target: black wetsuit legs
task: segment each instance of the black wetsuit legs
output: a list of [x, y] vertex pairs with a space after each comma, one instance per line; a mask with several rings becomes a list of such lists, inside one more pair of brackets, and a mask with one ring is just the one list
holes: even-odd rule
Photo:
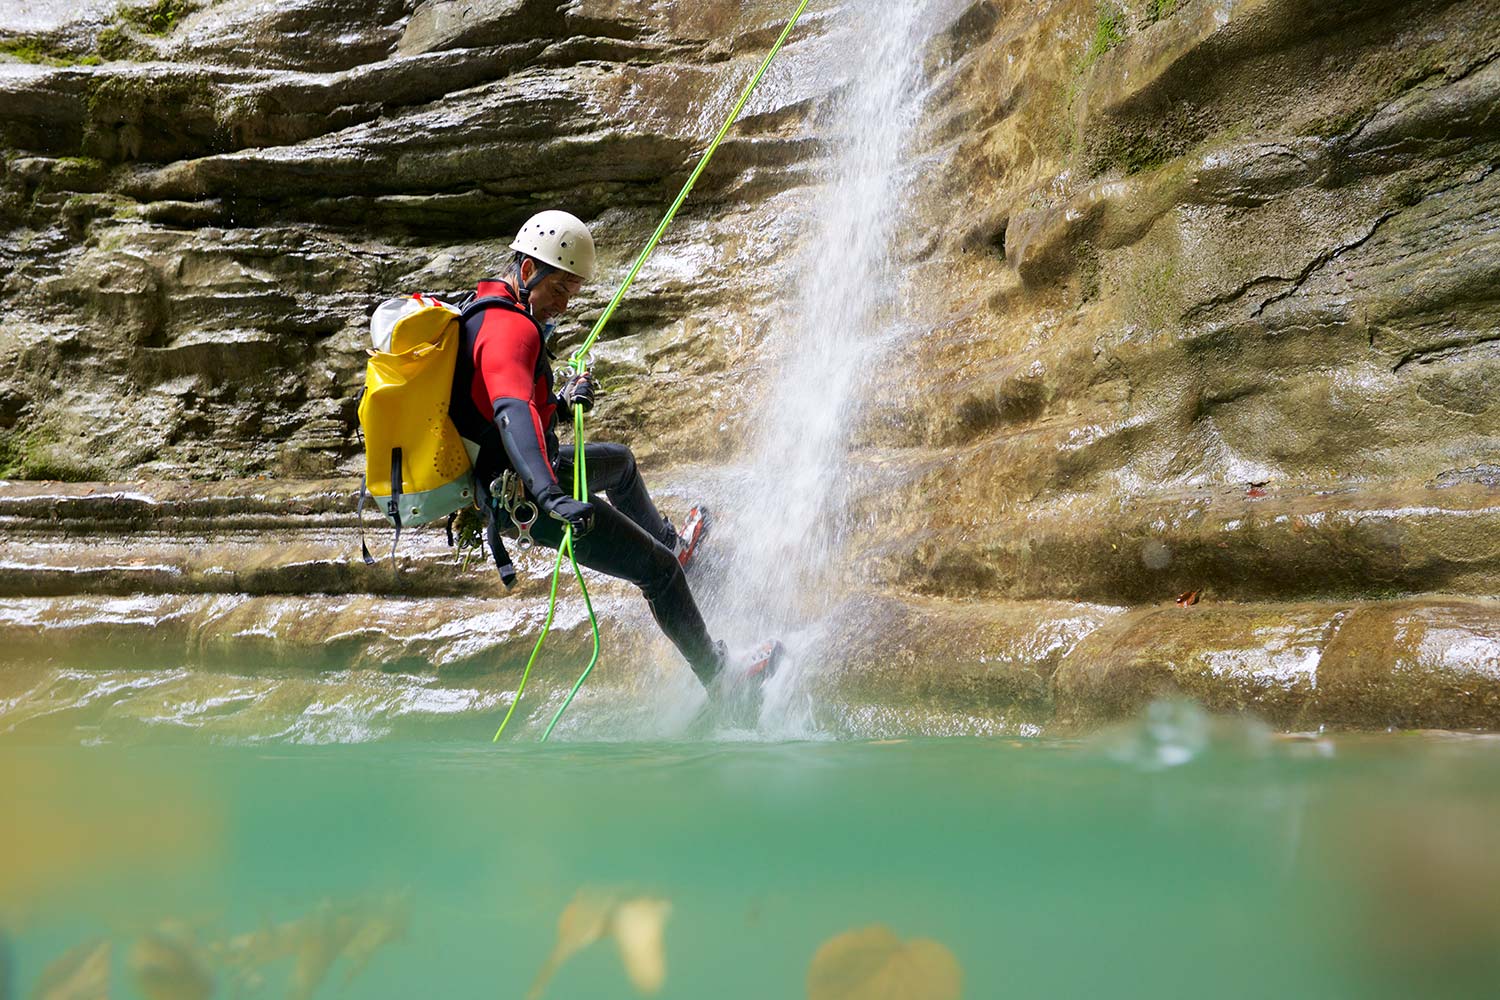
[[[642, 590], [656, 622], [706, 685], [720, 670], [720, 653], [708, 632], [675, 552], [665, 543], [671, 529], [652, 502], [641, 479], [632, 452], [625, 446], [610, 444], [588, 444], [586, 465], [591, 492], [605, 492], [611, 503], [595, 501], [594, 528], [574, 545], [579, 564], [634, 584]], [[555, 549], [561, 544], [563, 525], [543, 513], [532, 527], [532, 535], [539, 544]], [[571, 489], [573, 448], [563, 448], [558, 463], [558, 481], [566, 489]]]
[[[645, 486], [632, 451], [627, 446], [611, 443], [597, 443], [585, 445], [585, 465], [591, 494], [604, 493], [612, 506], [642, 528], [657, 541], [671, 549], [676, 541], [676, 534], [669, 521], [658, 512]], [[575, 450], [573, 446], [561, 447], [556, 469], [559, 484], [571, 494], [573, 482]]]

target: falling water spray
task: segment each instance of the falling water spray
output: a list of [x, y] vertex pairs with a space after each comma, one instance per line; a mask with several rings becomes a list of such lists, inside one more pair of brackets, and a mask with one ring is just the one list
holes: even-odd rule
[[[773, 374], [763, 394], [738, 503], [716, 544], [733, 545], [727, 573], [714, 590], [713, 616], [735, 642], [748, 643], [769, 636], [789, 637], [814, 628], [841, 594], [846, 577], [839, 560], [848, 527], [846, 513], [854, 476], [848, 459], [849, 441], [865, 404], [863, 389], [886, 356], [886, 346], [905, 308], [900, 266], [890, 252], [906, 200], [907, 166], [923, 90], [920, 71], [927, 2], [851, 5], [845, 13], [855, 21], [842, 45], [848, 77], [830, 114], [826, 174], [777, 328], [781, 334], [765, 346]], [[805, 644], [794, 651], [803, 664], [817, 653]]]

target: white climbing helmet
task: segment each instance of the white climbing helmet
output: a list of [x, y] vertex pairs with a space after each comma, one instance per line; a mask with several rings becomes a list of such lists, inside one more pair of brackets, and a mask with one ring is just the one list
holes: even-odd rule
[[580, 219], [565, 211], [549, 210], [534, 215], [522, 227], [510, 248], [537, 260], [587, 280], [592, 280], [595, 272], [595, 249], [593, 240], [588, 228]]

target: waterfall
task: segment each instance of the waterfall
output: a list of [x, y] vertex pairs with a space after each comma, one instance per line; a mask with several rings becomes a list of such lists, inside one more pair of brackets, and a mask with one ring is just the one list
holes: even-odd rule
[[[906, 169], [920, 108], [925, 2], [851, 5], [845, 12], [855, 21], [840, 45], [848, 80], [828, 118], [829, 161], [791, 286], [787, 291], [776, 335], [765, 346], [772, 374], [762, 396], [738, 495], [714, 544], [730, 547], [725, 571], [710, 589], [709, 607], [714, 624], [735, 644], [747, 645], [771, 636], [785, 639], [796, 663], [768, 694], [766, 710], [774, 714], [795, 699], [796, 678], [823, 656], [816, 642], [817, 625], [838, 599], [847, 576], [838, 560], [848, 526], [845, 513], [854, 471], [848, 460], [849, 440], [863, 409], [862, 387], [880, 361], [903, 309], [899, 264], [889, 252], [905, 206]], [[768, 719], [763, 710], [762, 729], [793, 730]]]

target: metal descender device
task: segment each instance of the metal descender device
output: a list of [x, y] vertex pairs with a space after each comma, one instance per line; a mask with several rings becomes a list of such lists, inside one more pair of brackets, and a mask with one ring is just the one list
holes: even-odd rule
[[523, 551], [536, 546], [531, 531], [539, 516], [539, 508], [526, 494], [524, 486], [519, 476], [512, 470], [507, 470], [490, 484], [490, 492], [517, 530], [517, 545]]

